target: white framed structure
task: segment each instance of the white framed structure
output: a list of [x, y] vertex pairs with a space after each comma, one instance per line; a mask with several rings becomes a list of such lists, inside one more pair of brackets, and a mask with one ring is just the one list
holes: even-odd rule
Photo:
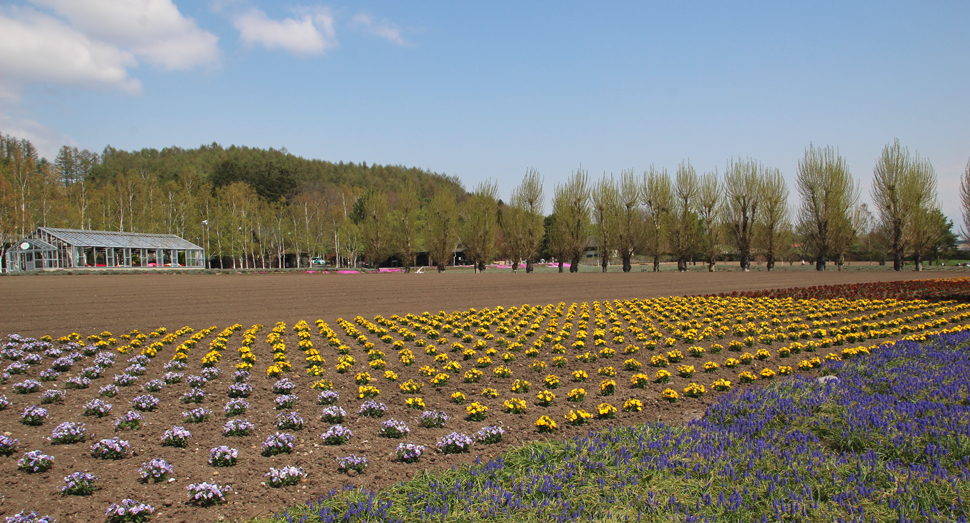
[[183, 268], [205, 268], [205, 249], [175, 235], [163, 234], [149, 234], [40, 227], [6, 252], [6, 272], [18, 272], [48, 269], [100, 268], [105, 269], [178, 267]]

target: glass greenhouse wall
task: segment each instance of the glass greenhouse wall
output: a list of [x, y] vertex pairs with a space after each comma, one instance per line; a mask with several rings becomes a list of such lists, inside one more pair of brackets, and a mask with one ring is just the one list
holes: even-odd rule
[[48, 269], [113, 268], [205, 268], [205, 249], [175, 235], [131, 233], [67, 229], [41, 227], [7, 250], [4, 263], [6, 272], [19, 272]]

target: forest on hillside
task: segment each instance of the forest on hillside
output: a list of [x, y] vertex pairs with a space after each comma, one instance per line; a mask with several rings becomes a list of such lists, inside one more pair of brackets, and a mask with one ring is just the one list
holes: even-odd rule
[[[686, 160], [672, 173], [651, 167], [640, 175], [631, 170], [593, 180], [581, 167], [553, 188], [551, 213], [545, 214], [546, 188], [543, 175], [529, 168], [507, 203], [500, 200], [495, 182], [484, 182], [468, 192], [458, 178], [415, 168], [308, 160], [281, 150], [207, 144], [195, 149], [168, 148], [121, 151], [109, 146], [99, 153], [63, 146], [53, 162], [40, 157], [31, 142], [0, 133], [0, 248], [4, 251], [39, 227], [176, 234], [205, 248], [211, 267], [306, 267], [316, 256], [339, 266], [429, 263], [442, 270], [458, 256], [482, 270], [495, 259], [511, 260], [515, 271], [521, 263], [528, 273], [538, 259], [554, 259], [576, 272], [581, 261], [593, 255], [603, 268], [617, 262], [628, 272], [635, 257], [658, 268], [661, 260], [675, 260], [682, 271], [690, 261], [706, 263], [710, 271], [729, 258], [746, 270], [754, 259], [763, 260], [769, 270], [783, 260], [811, 260], [820, 271], [831, 261], [839, 266], [848, 258], [888, 261], [899, 271], [908, 257], [919, 270], [924, 260], [952, 253], [956, 240], [952, 224], [938, 208], [936, 173], [930, 162], [895, 142], [887, 145], [875, 163], [870, 207], [860, 201], [861, 189], [835, 148], [809, 146], [797, 167], [794, 203], [783, 174], [752, 159], [731, 159], [724, 170], [699, 173]], [[963, 181], [965, 222], [970, 221], [970, 163]]]

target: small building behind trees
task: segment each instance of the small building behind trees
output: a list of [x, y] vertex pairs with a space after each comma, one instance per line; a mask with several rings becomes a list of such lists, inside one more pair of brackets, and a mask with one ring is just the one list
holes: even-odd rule
[[49, 269], [69, 269], [94, 268], [115, 269], [177, 267], [184, 268], [205, 268], [205, 253], [203, 248], [175, 235], [167, 234], [149, 234], [40, 227], [9, 249], [4, 257], [4, 270], [9, 273]]

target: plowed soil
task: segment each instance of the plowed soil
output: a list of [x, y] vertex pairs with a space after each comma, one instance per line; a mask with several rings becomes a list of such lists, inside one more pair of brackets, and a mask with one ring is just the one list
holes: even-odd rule
[[[218, 329], [193, 350], [185, 376], [201, 374], [201, 358], [217, 332], [234, 324], [267, 326], [258, 336], [257, 366], [253, 368], [251, 408], [244, 416], [257, 427], [251, 437], [222, 437], [223, 411], [242, 334], [231, 337], [222, 374], [204, 386], [210, 396], [200, 405], [213, 411], [212, 420], [201, 424], [184, 424], [181, 413], [197, 406], [178, 402], [189, 387], [184, 381], [154, 393], [161, 401], [157, 411], [144, 413], [146, 422], [138, 431], [115, 431], [112, 421], [129, 409], [132, 397], [145, 394], [140, 385], [161, 375], [173, 349], [169, 347], [147, 365], [147, 373], [108, 402], [115, 405], [109, 417], [84, 417], [82, 406], [127, 366], [130, 355], [117, 354], [114, 365], [84, 390], [66, 390], [65, 402], [48, 405], [49, 420], [36, 428], [18, 421], [25, 406], [39, 404], [40, 393], [13, 394], [11, 384], [37, 375], [50, 365], [50, 358], [9, 379], [0, 389], [12, 404], [0, 414], [0, 431], [20, 441], [16, 453], [0, 459], [0, 518], [28, 509], [53, 516], [59, 521], [103, 521], [107, 505], [127, 497], [152, 504], [157, 511], [153, 521], [243, 520], [311, 499], [349, 484], [375, 489], [405, 479], [424, 469], [443, 469], [495, 456], [508, 446], [546, 437], [556, 440], [586, 433], [589, 427], [569, 427], [561, 419], [575, 405], [563, 401], [572, 384], [566, 378], [578, 363], [550, 371], [564, 377], [555, 405], [543, 410], [532, 402], [544, 376], [528, 372], [524, 356], [509, 365], [515, 376], [532, 380], [528, 413], [520, 417], [501, 413], [502, 400], [512, 397], [506, 382], [498, 399], [480, 398], [481, 385], [461, 383], [460, 373], [444, 388], [425, 387], [421, 394], [429, 409], [444, 410], [451, 417], [444, 428], [428, 429], [417, 426], [418, 410], [406, 409], [397, 385], [372, 372], [390, 417], [407, 422], [412, 435], [401, 441], [376, 437], [381, 420], [358, 416], [355, 376], [332, 372], [338, 356], [318, 335], [313, 323], [322, 318], [344, 338], [336, 319], [489, 308], [702, 294], [800, 286], [956, 276], [966, 272], [812, 271], [743, 272], [562, 274], [458, 273], [328, 275], [303, 273], [219, 275], [198, 274], [57, 275], [0, 277], [0, 343], [13, 333], [27, 337], [62, 336], [75, 331], [83, 336], [107, 330], [117, 335], [137, 329], [144, 333], [163, 326], [171, 333], [185, 325], [197, 330], [216, 325]], [[263, 340], [275, 322], [287, 322], [286, 345], [300, 358], [292, 326], [302, 319], [310, 323], [315, 345], [327, 361], [328, 374], [348, 415], [344, 424], [356, 434], [348, 444], [337, 447], [323, 445], [318, 436], [331, 425], [320, 420], [316, 394], [298, 362], [290, 374], [301, 402], [291, 409], [275, 410], [271, 379], [264, 377], [270, 350]], [[594, 421], [593, 428], [658, 420], [675, 423], [700, 417], [715, 395], [668, 404], [657, 400], [660, 388], [643, 390], [644, 411], [619, 414], [615, 420]], [[489, 423], [500, 424], [509, 432], [503, 445], [475, 446], [470, 454], [443, 455], [433, 452], [435, 441], [452, 430], [471, 434]], [[260, 456], [260, 444], [275, 428], [277, 413], [299, 411], [307, 425], [294, 433], [298, 441], [294, 453], [270, 457]], [[233, 487], [226, 505], [200, 509], [187, 503], [186, 485], [206, 481]], [[99, 461], [90, 456], [91, 441], [116, 436], [131, 442], [133, 455], [118, 461]], [[77, 470], [97, 474], [99, 489], [91, 496], [60, 496], [63, 477]], [[263, 484], [263, 473], [287, 464], [304, 468], [309, 477], [298, 485], [274, 490]], [[137, 468], [154, 457], [166, 459], [175, 466], [175, 481], [156, 484], [139, 483]], [[53, 445], [46, 439], [61, 421], [84, 422], [92, 438], [80, 444]], [[464, 420], [464, 408], [447, 400], [453, 391], [463, 391], [471, 401], [483, 401], [496, 415], [482, 423]], [[40, 450], [55, 457], [53, 470], [39, 474], [18, 472], [16, 462], [27, 450]], [[430, 449], [418, 464], [406, 465], [390, 459], [397, 442], [414, 441]], [[335, 458], [353, 453], [368, 457], [371, 468], [356, 478], [336, 472]], [[208, 466], [209, 448], [226, 444], [240, 450], [239, 464], [228, 469]], [[186, 426], [194, 436], [185, 450], [159, 445], [160, 434], [175, 425]], [[560, 422], [560, 432], [551, 437], [537, 434], [532, 423], [543, 413]], [[602, 400], [593, 393], [601, 379], [590, 364], [589, 397], [580, 407], [593, 411]], [[87, 356], [44, 388], [64, 389], [64, 379], [93, 364]], [[377, 343], [391, 363], [397, 358], [393, 348]], [[628, 395], [626, 390], [609, 399], [619, 407]], [[671, 386], [681, 390], [688, 381], [676, 377]], [[415, 348], [418, 359], [413, 374], [427, 356]], [[355, 357], [366, 363], [366, 357], [355, 344]], [[618, 384], [629, 377], [617, 375]]]

